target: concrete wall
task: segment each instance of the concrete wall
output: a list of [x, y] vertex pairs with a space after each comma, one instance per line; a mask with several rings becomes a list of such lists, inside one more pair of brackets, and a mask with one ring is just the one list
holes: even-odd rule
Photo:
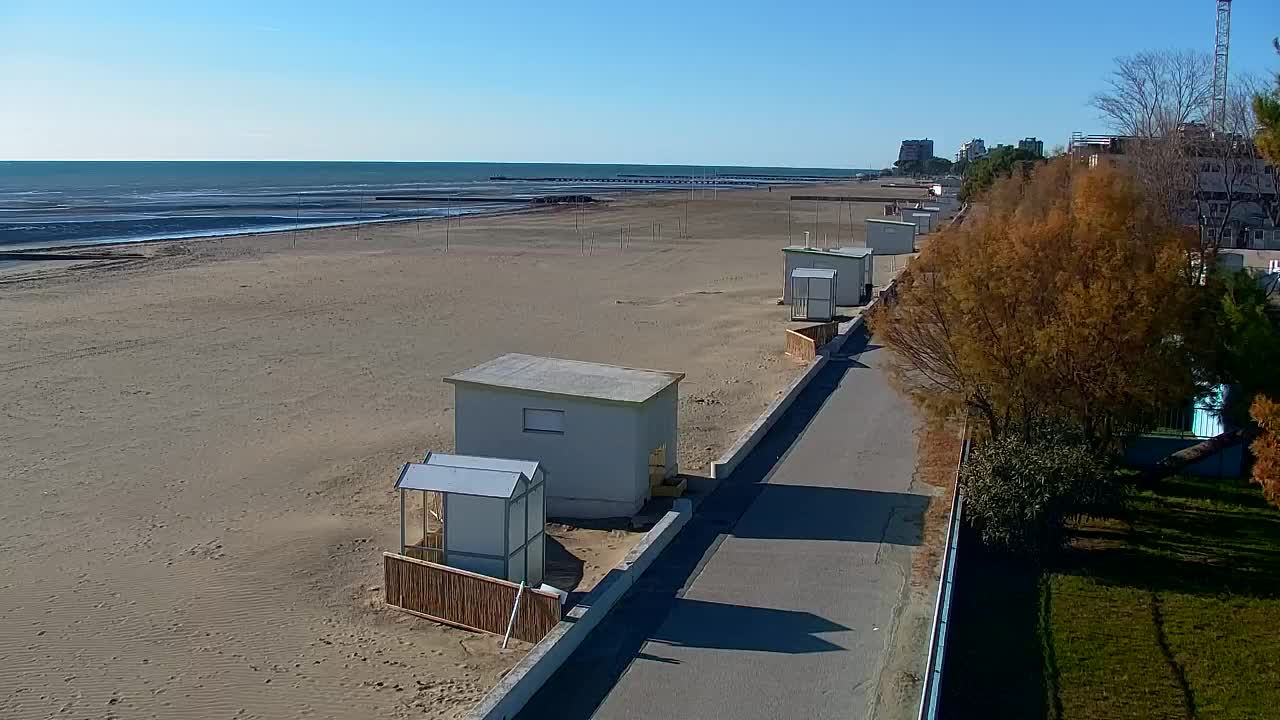
[[639, 469], [638, 490], [647, 498], [649, 494], [648, 465], [650, 451], [661, 445], [666, 445], [666, 463], [664, 477], [670, 477], [678, 473], [678, 384], [667, 388], [639, 407], [639, 418], [640, 440], [637, 447], [639, 454], [634, 465]]
[[[548, 395], [459, 383], [455, 385], [455, 445], [457, 453], [538, 461], [546, 474], [548, 515], [553, 517], [592, 518], [628, 516], [636, 513], [648, 498], [648, 454], [656, 445], [668, 444], [668, 464], [674, 469], [677, 450], [676, 429], [676, 387], [669, 388], [645, 404], [618, 404], [589, 399]], [[566, 414], [564, 434], [524, 432], [522, 411], [526, 408], [561, 410]]]
[[565, 619], [554, 628], [466, 714], [467, 720], [509, 720], [517, 715], [528, 701], [580, 645], [687, 523], [692, 515], [692, 502], [684, 498], [675, 500], [674, 507], [648, 532], [619, 565], [609, 571], [586, 597], [566, 613]]
[[837, 270], [836, 287], [836, 304], [840, 306], [855, 306], [861, 304], [861, 295], [864, 283], [873, 282], [871, 270], [872, 256], [858, 257], [828, 253], [819, 253], [784, 251], [783, 303], [789, 307], [792, 301], [791, 282], [791, 272], [798, 268], [812, 268], [833, 269]]
[[[1143, 435], [1130, 439], [1126, 445], [1123, 458], [1126, 464], [1136, 468], [1144, 468], [1153, 466], [1162, 459], [1172, 453], [1199, 443], [1203, 439], [1191, 437], [1186, 438], [1166, 436]], [[1243, 446], [1237, 445], [1189, 466], [1180, 472], [1184, 474], [1206, 477], [1240, 477], [1243, 473]]]
[[866, 237], [866, 246], [874, 250], [875, 255], [886, 255], [909, 254], [915, 252], [915, 243], [916, 227], [891, 223], [866, 221], [865, 225]]

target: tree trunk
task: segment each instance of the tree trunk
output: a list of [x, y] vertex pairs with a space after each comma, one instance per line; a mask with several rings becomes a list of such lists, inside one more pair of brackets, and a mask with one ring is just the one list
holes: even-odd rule
[[1185, 467], [1212, 456], [1226, 449], [1251, 440], [1256, 433], [1256, 429], [1248, 428], [1229, 431], [1173, 453], [1142, 473], [1141, 482], [1145, 484], [1151, 484], [1177, 473]]

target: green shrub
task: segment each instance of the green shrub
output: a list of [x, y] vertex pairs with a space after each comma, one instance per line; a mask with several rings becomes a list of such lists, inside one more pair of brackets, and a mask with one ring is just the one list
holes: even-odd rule
[[984, 542], [1018, 555], [1036, 555], [1057, 546], [1061, 541], [1063, 528], [1068, 518], [1078, 514], [1091, 514], [1118, 501], [1120, 486], [1115, 480], [1109, 460], [1088, 449], [1068, 434], [1046, 431], [1030, 441], [1013, 435], [987, 441], [976, 447], [961, 473], [961, 486], [965, 495], [965, 518], [980, 534]]

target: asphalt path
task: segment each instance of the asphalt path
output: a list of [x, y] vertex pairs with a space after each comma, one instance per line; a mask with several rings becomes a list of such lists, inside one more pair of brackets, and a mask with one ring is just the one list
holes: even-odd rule
[[528, 704], [519, 718], [638, 720], [821, 718], [871, 718], [890, 642], [890, 631], [907, 582], [913, 546], [918, 544], [927, 497], [909, 492], [915, 464], [914, 420], [906, 401], [890, 388], [880, 364], [887, 354], [861, 333], [850, 338], [749, 457], [698, 506], [695, 516], [602, 623]]

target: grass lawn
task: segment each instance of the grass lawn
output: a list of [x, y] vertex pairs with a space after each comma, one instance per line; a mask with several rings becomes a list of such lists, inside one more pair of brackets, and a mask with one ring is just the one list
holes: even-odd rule
[[1069, 549], [1044, 570], [984, 553], [975, 537], [962, 548], [944, 685], [944, 718], [1055, 718], [1059, 720], [1187, 718], [1280, 718], [1280, 511], [1265, 504], [1258, 489], [1245, 481], [1175, 478], [1136, 496], [1120, 517], [1088, 520], [1074, 529]]

